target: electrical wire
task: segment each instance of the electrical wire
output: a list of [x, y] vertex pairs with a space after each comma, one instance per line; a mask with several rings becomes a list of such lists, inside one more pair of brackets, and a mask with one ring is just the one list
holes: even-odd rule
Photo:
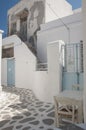
[[58, 19], [59, 18], [59, 19], [65, 27], [67, 29], [68, 33], [68, 43], [70, 43], [70, 29], [63, 21], [61, 17], [60, 18], [59, 16], [53, 9], [50, 4], [46, 2], [48, 6], [55, 15]]

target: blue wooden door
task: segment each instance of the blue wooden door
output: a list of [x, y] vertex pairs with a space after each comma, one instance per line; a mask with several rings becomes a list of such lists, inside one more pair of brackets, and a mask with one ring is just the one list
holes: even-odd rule
[[74, 72], [63, 72], [63, 76], [62, 81], [63, 90], [72, 90], [73, 89], [72, 86], [76, 84], [79, 84], [80, 87], [78, 88], [81, 90], [83, 90], [83, 82], [84, 84], [83, 77], [83, 73], [78, 73], [78, 74]]
[[11, 87], [15, 86], [15, 60], [13, 59], [7, 59], [7, 85]]
[[77, 84], [79, 85], [79, 89], [82, 90], [83, 90], [83, 73], [84, 75], [83, 68], [83, 44], [79, 43], [75, 43], [77, 44], [65, 44], [67, 45], [63, 46], [62, 50], [63, 54], [62, 55], [63, 59], [62, 57], [63, 61], [63, 65], [62, 80], [62, 89], [65, 90], [69, 90], [73, 89], [73, 86]]

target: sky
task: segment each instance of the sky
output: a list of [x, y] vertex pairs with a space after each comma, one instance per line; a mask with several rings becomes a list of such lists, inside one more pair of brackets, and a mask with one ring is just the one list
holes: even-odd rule
[[[7, 13], [8, 9], [9, 9], [17, 3], [20, 1], [18, 0], [0, 0], [0, 29], [3, 30], [4, 30], [4, 34], [8, 33], [7, 32]], [[73, 9], [76, 9], [81, 7], [81, 1], [83, 0], [66, 0], [72, 5]]]

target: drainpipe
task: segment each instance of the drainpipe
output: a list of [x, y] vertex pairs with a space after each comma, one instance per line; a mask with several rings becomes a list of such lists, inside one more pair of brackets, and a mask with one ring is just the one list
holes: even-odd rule
[[83, 52], [84, 66], [84, 93], [83, 91], [84, 99], [84, 115], [83, 113], [84, 117], [84, 121], [86, 124], [86, 0], [82, 0], [82, 15], [83, 29]]

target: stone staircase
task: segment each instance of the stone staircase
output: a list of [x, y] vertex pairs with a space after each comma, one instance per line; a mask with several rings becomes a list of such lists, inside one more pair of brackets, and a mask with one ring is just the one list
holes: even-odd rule
[[34, 55], [37, 57], [37, 53], [36, 48], [31, 45], [32, 44], [27, 41], [24, 42]]

